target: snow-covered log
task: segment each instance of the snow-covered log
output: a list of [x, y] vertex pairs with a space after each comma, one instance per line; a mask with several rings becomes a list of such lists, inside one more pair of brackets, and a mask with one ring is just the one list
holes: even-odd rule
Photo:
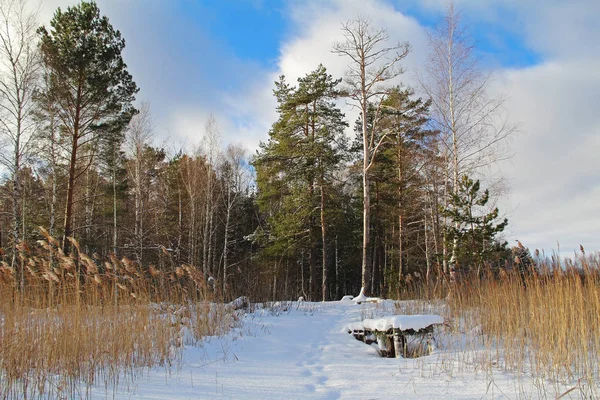
[[[354, 322], [347, 325], [346, 329], [348, 333], [352, 334], [355, 338], [368, 344], [372, 343], [376, 341], [379, 348], [378, 353], [384, 357], [397, 357], [418, 356], [430, 353], [433, 348], [433, 344], [434, 340], [433, 336], [434, 326], [443, 324], [443, 317], [436, 315], [396, 315], [373, 319], [366, 319], [361, 322]], [[417, 348], [409, 349], [409, 337], [417, 337], [422, 344], [426, 344], [425, 348]]]
[[402, 331], [412, 330], [417, 331], [428, 328], [430, 326], [443, 323], [443, 317], [436, 315], [394, 315], [396, 316], [391, 316], [374, 319], [364, 319], [363, 324], [364, 328], [368, 330], [383, 332], [387, 332], [391, 329], [398, 329]]

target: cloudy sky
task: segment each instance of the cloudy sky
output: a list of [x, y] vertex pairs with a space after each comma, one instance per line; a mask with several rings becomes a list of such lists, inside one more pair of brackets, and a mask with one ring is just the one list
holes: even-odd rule
[[[360, 16], [370, 17], [375, 25], [386, 28], [394, 41], [409, 41], [414, 49], [403, 65], [408, 70], [401, 80], [410, 86], [427, 57], [427, 33], [444, 14], [444, 0], [97, 0], [100, 9], [122, 33], [127, 42], [125, 57], [131, 73], [141, 89], [138, 99], [150, 101], [156, 124], [157, 143], [165, 143], [173, 149], [184, 147], [188, 149], [201, 142], [204, 123], [210, 113], [216, 117], [220, 126], [222, 143], [241, 142], [254, 152], [259, 141], [266, 139], [268, 130], [275, 117], [275, 102], [272, 97], [273, 81], [282, 73], [292, 81], [323, 63], [334, 76], [343, 76], [346, 61], [330, 52], [332, 44], [341, 39], [340, 23]], [[510, 220], [509, 240], [518, 239], [532, 249], [557, 250], [557, 242], [563, 254], [570, 254], [582, 244], [588, 251], [600, 251], [600, 22], [600, 2], [596, 0], [454, 0], [475, 41], [482, 67], [495, 74], [493, 90], [510, 96], [506, 108], [511, 120], [519, 124], [519, 133], [510, 140], [512, 158], [498, 166], [511, 189], [501, 204]], [[56, 8], [76, 4], [76, 0], [42, 0], [40, 19], [46, 25]]]

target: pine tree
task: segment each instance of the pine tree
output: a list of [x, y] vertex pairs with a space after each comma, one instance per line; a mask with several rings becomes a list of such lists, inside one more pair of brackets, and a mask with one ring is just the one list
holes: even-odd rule
[[[389, 92], [383, 102], [381, 129], [388, 132], [389, 139], [381, 152], [381, 158], [387, 157], [391, 162], [391, 178], [387, 181], [393, 191], [394, 210], [391, 214], [396, 218], [397, 226], [398, 266], [398, 283], [401, 282], [406, 272], [407, 262], [410, 250], [422, 248], [421, 243], [416, 243], [416, 239], [409, 243], [409, 237], [424, 229], [423, 185], [424, 186], [423, 166], [429, 162], [428, 153], [430, 142], [437, 132], [426, 129], [429, 109], [431, 102], [414, 97], [414, 92], [409, 89], [397, 87]], [[412, 227], [411, 231], [407, 228], [409, 223]]]
[[508, 223], [506, 218], [499, 222], [499, 211], [497, 207], [488, 212], [485, 208], [489, 200], [489, 191], [487, 190], [480, 194], [480, 180], [474, 181], [467, 176], [463, 175], [457, 191], [451, 195], [449, 206], [443, 210], [443, 214], [451, 219], [452, 225], [448, 225], [446, 234], [448, 243], [457, 243], [457, 252], [455, 264], [464, 270], [469, 267], [476, 267], [478, 272], [485, 262], [495, 253], [501, 251], [506, 247], [506, 243], [498, 243], [495, 236], [504, 230]]
[[66, 238], [72, 235], [73, 208], [75, 189], [78, 179], [91, 165], [95, 156], [94, 152], [83, 154], [79, 151], [88, 144], [96, 144], [99, 138], [110, 132], [121, 131], [136, 112], [132, 104], [138, 89], [127, 69], [121, 55], [125, 42], [119, 31], [114, 29], [106, 16], [101, 16], [100, 11], [95, 2], [84, 2], [69, 8], [63, 12], [59, 7], [50, 23], [51, 31], [42, 26], [38, 31], [41, 38], [41, 49], [43, 61], [49, 73], [47, 91], [52, 92], [51, 97], [56, 100], [56, 111], [64, 132], [67, 137], [69, 150], [67, 197], [65, 207], [63, 246], [66, 251], [68, 244]]
[[[345, 127], [344, 116], [332, 101], [339, 95], [336, 88], [340, 81], [332, 78], [321, 64], [316, 70], [299, 79], [297, 88], [289, 86], [283, 76], [276, 84], [275, 96], [278, 102], [279, 119], [272, 127], [268, 143], [261, 145], [261, 150], [254, 161], [257, 172], [257, 181], [259, 192], [259, 205], [267, 214], [273, 240], [269, 247], [276, 254], [297, 254], [303, 248], [308, 252], [309, 268], [309, 293], [316, 296], [317, 278], [316, 268], [319, 248], [322, 265], [322, 297], [327, 299], [327, 258], [327, 192], [332, 175], [340, 161], [340, 138]], [[319, 225], [321, 229], [321, 243], [318, 243], [318, 230]]]

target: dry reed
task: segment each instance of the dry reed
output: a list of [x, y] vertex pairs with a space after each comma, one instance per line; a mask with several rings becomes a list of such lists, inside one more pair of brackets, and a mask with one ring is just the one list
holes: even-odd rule
[[111, 388], [132, 380], [145, 368], [161, 365], [167, 367], [179, 363], [183, 344], [197, 341], [208, 335], [222, 334], [235, 322], [232, 315], [211, 301], [217, 296], [206, 283], [204, 277], [196, 268], [186, 265], [168, 270], [160, 270], [154, 266], [144, 268], [133, 261], [112, 256], [104, 262], [84, 254], [75, 240], [71, 240], [73, 251], [68, 256], [62, 252], [59, 242], [42, 229], [45, 239], [38, 242], [33, 250], [24, 244], [19, 246], [18, 264], [15, 269], [5, 262], [0, 262], [0, 398], [59, 397], [63, 398], [84, 397], [91, 386], [101, 384]]
[[594, 397], [600, 393], [600, 259], [598, 254], [587, 256], [583, 250], [574, 260], [560, 263], [558, 257], [539, 263], [526, 272], [503, 271], [480, 278], [475, 276], [460, 280], [452, 290], [448, 299], [451, 312], [451, 319], [478, 332], [478, 337], [486, 352], [478, 361], [483, 369], [494, 367], [513, 371], [538, 385], [553, 385], [554, 387], [542, 387], [540, 393], [544, 395], [552, 389], [558, 397], [564, 387], [576, 388], [579, 394]]

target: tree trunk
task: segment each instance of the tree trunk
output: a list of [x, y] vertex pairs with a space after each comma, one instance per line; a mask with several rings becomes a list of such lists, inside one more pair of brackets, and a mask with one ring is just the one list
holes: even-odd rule
[[397, 142], [398, 182], [398, 251], [399, 255], [398, 282], [398, 288], [401, 288], [404, 271], [403, 254], [404, 250], [403, 246], [404, 240], [404, 223], [403, 194], [403, 179], [402, 156], [401, 138], [397, 137]]
[[[209, 226], [209, 238], [208, 245], [209, 243], [207, 258], [208, 266], [207, 264], [208, 273], [212, 276], [214, 273], [214, 244], [214, 212], [212, 204], [210, 209]], [[218, 279], [218, 274], [217, 277]]]
[[290, 297], [288, 293], [288, 287], [289, 269], [289, 262], [286, 261], [285, 273], [284, 288], [284, 298], [289, 299]]
[[67, 191], [67, 195], [65, 209], [63, 241], [62, 245], [65, 255], [69, 253], [70, 247], [68, 239], [72, 234], [72, 225], [75, 182], [76, 176], [76, 169], [78, 146], [80, 123], [80, 118], [81, 108], [79, 103], [81, 99], [82, 89], [82, 83], [80, 79], [78, 89], [77, 96], [75, 100], [76, 104], [74, 121], [73, 126], [72, 139], [69, 165], [69, 169]]
[[196, 251], [195, 247], [196, 243], [196, 203], [190, 191], [190, 212], [188, 234], [188, 262], [191, 266], [196, 264]]
[[273, 279], [272, 296], [272, 300], [275, 301], [277, 300], [276, 293], [277, 295], [277, 266], [275, 272], [274, 270]]
[[[453, 188], [452, 192], [455, 196], [458, 192], [458, 184], [459, 170], [457, 134], [457, 122], [455, 114], [455, 104], [454, 81], [453, 73], [454, 69], [453, 59], [449, 56], [447, 69], [448, 77], [448, 104], [449, 108], [452, 140], [453, 179]], [[452, 252], [449, 265], [451, 281], [453, 281], [455, 277], [456, 266], [457, 262], [458, 242], [456, 235], [453, 239], [452, 248]], [[448, 40], [448, 54], [453, 54], [452, 49], [454, 45], [454, 26], [450, 25], [451, 31], [450, 29]], [[454, 227], [458, 230], [460, 226], [458, 222], [456, 222]]]
[[[442, 242], [443, 266], [443, 271], [446, 276], [450, 273], [448, 263], [448, 244], [447, 231], [445, 228], [447, 225], [447, 218], [445, 215], [443, 218], [443, 238]], [[444, 194], [443, 198], [444, 202], [444, 209], [447, 209], [448, 205], [448, 198], [449, 194], [448, 185], [449, 181], [448, 170], [448, 165], [447, 152], [445, 152], [444, 183]]]
[[301, 282], [301, 288], [303, 296], [304, 296], [306, 300], [308, 297], [306, 293], [305, 286], [305, 281], [304, 262], [304, 252], [305, 251], [301, 250], [300, 257], [300, 262]]
[[[379, 246], [375, 245], [376, 246], [372, 246], [372, 255], [371, 259], [370, 288], [370, 292], [372, 295], [376, 295], [375, 286], [376, 288], [376, 280], [377, 276], [376, 274], [378, 262], [378, 254]], [[375, 243], [377, 243], [379, 239], [377, 235], [376, 235], [375, 239]]]
[[135, 183], [135, 190], [134, 194], [135, 198], [135, 217], [134, 236], [137, 248], [137, 258], [139, 263], [143, 264], [143, 245], [142, 208], [142, 174], [141, 170], [142, 158], [143, 157], [141, 145], [136, 142], [134, 171], [135, 175], [134, 179]]
[[[12, 234], [13, 238], [13, 249], [12, 266], [15, 266], [18, 251], [17, 247], [20, 240], [20, 218], [21, 216], [19, 211], [20, 185], [18, 174], [20, 168], [19, 141], [17, 136], [15, 149], [14, 162], [12, 176], [12, 204], [13, 230]], [[24, 280], [24, 273], [23, 268], [21, 268], [20, 275], [20, 284], [22, 290], [22, 283]]]
[[[317, 296], [317, 270], [316, 263], [317, 255], [315, 239], [315, 217], [313, 211], [311, 210], [309, 221], [309, 271], [310, 275], [309, 280], [309, 300], [314, 301]], [[314, 200], [314, 182], [311, 176], [308, 183], [309, 185], [309, 191], [310, 207], [312, 207]]]
[[209, 164], [207, 167], [207, 183], [205, 201], [205, 214], [203, 232], [203, 241], [202, 270], [204, 275], [207, 276], [209, 272], [208, 269], [209, 257], [209, 252], [210, 230], [211, 198], [212, 194], [212, 185], [211, 170]]
[[[21, 145], [22, 123], [22, 103], [21, 94], [16, 76], [13, 63], [13, 78], [15, 82], [16, 96], [15, 104], [17, 109], [16, 122], [16, 127], [14, 147], [14, 155], [12, 177], [12, 181], [13, 185], [12, 190], [13, 226], [13, 249], [12, 266], [15, 266], [18, 250], [17, 248], [20, 241], [20, 221], [21, 215], [19, 209], [19, 204], [21, 193], [19, 172], [21, 167]], [[22, 291], [24, 288], [24, 264], [22, 260], [21, 264], [19, 285]]]
[[177, 251], [177, 264], [179, 265], [181, 262], [181, 251], [182, 241], [183, 231], [182, 233], [183, 227], [183, 213], [182, 196], [181, 189], [179, 186], [178, 191], [178, 228]]
[[51, 198], [50, 207], [49, 232], [53, 237], [55, 233], [56, 215], [56, 205], [58, 201], [58, 195], [57, 172], [56, 160], [55, 156], [54, 143], [52, 145], [52, 159], [51, 163], [52, 179]]
[[313, 238], [314, 236], [314, 231], [313, 224], [312, 222], [309, 231], [309, 235], [311, 236], [310, 240], [309, 259], [309, 300], [313, 301], [315, 299], [317, 291], [316, 288], [317, 283], [316, 274], [317, 269], [316, 268], [316, 251]]
[[52, 169], [52, 187], [51, 192], [52, 190], [51, 196], [50, 211], [49, 232], [51, 236], [55, 236], [54, 235], [56, 220], [56, 206], [58, 199], [58, 189], [56, 173], [56, 168], [53, 164]]
[[[363, 230], [362, 257], [362, 271], [361, 284], [364, 290], [369, 290], [370, 283], [369, 264], [370, 224], [370, 182], [368, 172], [368, 168], [370, 157], [370, 150], [367, 129], [367, 106], [366, 99], [362, 105], [362, 119], [363, 141], [363, 149], [364, 153], [363, 162]], [[364, 97], [366, 98], [366, 93]]]
[[428, 284], [430, 277], [431, 264], [430, 259], [429, 238], [428, 231], [429, 229], [428, 224], [427, 207], [425, 207], [424, 218], [424, 224], [425, 246], [426, 268], [426, 281]]
[[361, 111], [363, 148], [363, 229], [361, 285], [365, 291], [369, 290], [371, 279], [369, 275], [370, 263], [369, 256], [370, 234], [370, 208], [369, 169], [373, 161], [372, 157], [377, 151], [379, 144], [375, 144], [375, 127], [377, 120], [377, 115], [375, 115], [373, 130], [370, 136], [367, 125], [367, 119], [369, 100], [377, 98], [386, 81], [394, 78], [404, 71], [400, 68], [393, 67], [409, 53], [410, 47], [407, 43], [386, 47], [385, 42], [388, 38], [386, 31], [382, 29], [372, 29], [370, 20], [360, 17], [354, 21], [342, 24], [342, 30], [346, 41], [334, 45], [333, 51], [339, 55], [350, 57], [352, 65], [347, 73], [348, 77], [350, 98], [357, 103]]
[[[22, 195], [21, 220], [21, 225], [22, 237], [21, 239], [23, 243], [25, 242], [26, 226], [26, 198], [25, 187], [23, 187]], [[20, 261], [20, 286], [21, 294], [24, 289], [25, 287], [24, 269], [25, 271], [25, 259], [22, 257]]]
[[398, 251], [399, 257], [398, 282], [399, 288], [402, 283], [404, 271], [403, 255], [404, 249], [403, 250], [404, 235], [404, 231], [403, 227], [404, 223], [403, 218], [401, 206], [402, 206], [402, 202], [400, 200], [399, 205], [400, 209], [400, 213], [398, 217]]
[[328, 285], [327, 277], [327, 257], [326, 234], [325, 207], [325, 196], [323, 184], [322, 183], [320, 187], [321, 201], [321, 224], [322, 246], [322, 270], [323, 268], [322, 277], [322, 301], [327, 301], [327, 283]]
[[[227, 294], [227, 288], [228, 250], [229, 227], [232, 204], [231, 188], [228, 186], [227, 197], [227, 205], [225, 223], [224, 237], [223, 254], [223, 297], [225, 298]], [[286, 286], [287, 284], [287, 274], [286, 276]]]
[[338, 240], [338, 236], [336, 233], [335, 238], [335, 289], [336, 299], [340, 298], [340, 280], [339, 261], [339, 257]]
[[388, 237], [386, 233], [385, 237], [382, 258], [383, 256], [383, 261], [381, 269], [381, 293], [382, 297], [387, 296], [388, 289], [388, 285], [387, 278], [389, 275], [388, 259], [389, 251]]
[[77, 145], [78, 138], [78, 134], [74, 132], [72, 140], [71, 156], [70, 159], [66, 202], [65, 206], [64, 229], [62, 245], [64, 253], [68, 254], [70, 247], [68, 239], [72, 234], [72, 219], [74, 195], [74, 190], [76, 167], [78, 144]]
[[118, 256], [118, 240], [117, 209], [117, 195], [116, 172], [116, 156], [115, 159], [115, 164], [113, 167], [112, 181], [113, 185], [113, 253]]
[[[434, 252], [437, 256], [440, 254], [439, 244], [440, 232], [439, 209], [438, 187], [437, 182], [437, 178], [434, 178], [433, 183], [433, 191], [431, 194], [431, 202], [432, 206], [431, 211], [431, 221], [433, 230]], [[438, 266], [439, 268], [439, 256], [436, 257]]]
[[92, 225], [92, 207], [91, 203], [93, 194], [91, 190], [90, 174], [90, 170], [88, 169], [85, 175], [86, 178], [85, 183], [85, 250], [86, 254], [91, 254], [89, 245], [91, 240], [92, 235], [91, 231]]

